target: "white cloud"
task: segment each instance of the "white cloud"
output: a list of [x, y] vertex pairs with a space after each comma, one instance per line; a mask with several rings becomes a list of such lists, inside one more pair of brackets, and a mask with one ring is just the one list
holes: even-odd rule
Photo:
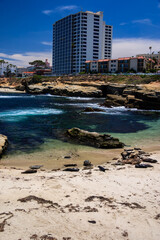
[[[152, 51], [156, 52], [160, 51], [160, 39], [155, 39], [135, 38], [121, 38], [117, 39], [113, 39], [113, 51], [112, 58], [125, 57], [129, 57], [134, 56], [138, 54], [149, 53], [149, 47], [152, 46]], [[30, 61], [39, 60], [43, 60], [48, 59], [50, 63], [52, 63], [51, 58], [52, 58], [52, 54], [49, 50], [48, 52], [30, 52], [18, 54], [10, 54], [0, 53], [0, 59], [5, 59], [9, 62], [18, 66], [28, 66]]]
[[49, 46], [52, 46], [52, 42], [48, 42], [44, 41], [42, 42], [41, 43], [41, 44]]
[[50, 63], [52, 63], [51, 59], [52, 57], [52, 53], [50, 52], [29, 52], [25, 53], [17, 54], [8, 55], [10, 54], [0, 53], [0, 58], [1, 58], [5, 60], [10, 63], [14, 64], [18, 66], [29, 66], [29, 62], [36, 60], [41, 60], [45, 61], [45, 59], [48, 59]]
[[56, 8], [55, 7], [55, 11], [61, 11], [70, 10], [68, 11], [73, 10], [74, 10], [78, 8], [78, 6], [74, 5], [69, 5], [67, 6], [60, 6]]
[[114, 39], [113, 42], [113, 51], [112, 58], [127, 57], [129, 57], [134, 56], [138, 54], [149, 53], [149, 47], [152, 46], [152, 51], [158, 52], [159, 50], [160, 52], [160, 39], [152, 39], [134, 38], [121, 38], [119, 39]]
[[149, 25], [152, 25], [152, 21], [149, 19], [141, 19], [137, 20], [133, 20], [132, 23], [137, 23]]
[[45, 10], [41, 12], [46, 15], [50, 15], [53, 11], [54, 10]]
[[50, 10], [45, 10], [41, 12], [46, 15], [50, 15], [52, 13], [61, 12], [75, 10], [79, 8], [78, 6], [74, 5], [69, 5], [65, 6], [59, 6], [54, 9]]
[[123, 22], [118, 25], [122, 26], [127, 25], [129, 23]]

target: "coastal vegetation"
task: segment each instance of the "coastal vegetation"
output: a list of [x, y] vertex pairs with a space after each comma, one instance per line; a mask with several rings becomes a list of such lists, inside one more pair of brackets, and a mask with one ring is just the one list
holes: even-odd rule
[[94, 74], [90, 75], [86, 74], [85, 75], [69, 76], [70, 75], [58, 76], [47, 76], [35, 75], [31, 77], [22, 78], [18, 78], [14, 76], [10, 78], [0, 78], [0, 86], [4, 84], [7, 84], [13, 86], [13, 87], [18, 85], [25, 81], [26, 82], [30, 84], [43, 83], [49, 82], [50, 83], [56, 83], [54, 82], [64, 83], [68, 82], [82, 85], [89, 83], [105, 83], [109, 82], [110, 83], [129, 84], [147, 84], [156, 82], [160, 82], [160, 75], [110, 75]]

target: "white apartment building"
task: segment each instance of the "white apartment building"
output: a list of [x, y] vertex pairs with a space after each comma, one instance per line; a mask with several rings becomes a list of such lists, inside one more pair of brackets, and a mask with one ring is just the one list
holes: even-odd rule
[[154, 65], [154, 61], [152, 59], [148, 59], [144, 57], [140, 56], [141, 57], [127, 57], [115, 59], [102, 59], [95, 61], [86, 61], [86, 66], [85, 71], [88, 73], [92, 72], [93, 73], [114, 73], [118, 72], [125, 73], [131, 70], [137, 72], [143, 72], [144, 70], [148, 70], [153, 69]]
[[82, 11], [75, 14], [70, 15], [58, 21], [53, 24], [53, 73], [58, 74], [64, 74], [77, 73], [85, 71], [85, 62], [88, 60], [109, 59], [111, 58], [112, 54], [112, 37], [113, 27], [104, 23], [103, 18], [103, 12], [96, 12], [96, 13], [88, 11], [84, 12]]
[[9, 63], [2, 60], [0, 60], [0, 76], [4, 76], [5, 72], [7, 72], [8, 69], [9, 71], [10, 69], [11, 73], [16, 73], [17, 69], [18, 68], [14, 65], [10, 64]]

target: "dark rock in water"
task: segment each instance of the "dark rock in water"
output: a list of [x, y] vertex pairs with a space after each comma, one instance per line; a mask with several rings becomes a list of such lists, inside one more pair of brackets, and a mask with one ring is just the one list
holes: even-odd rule
[[37, 170], [33, 169], [29, 169], [23, 172], [20, 173], [24, 174], [28, 174], [37, 173]]
[[99, 170], [105, 172], [106, 170], [104, 167], [100, 166], [98, 166]]
[[96, 221], [94, 220], [88, 220], [89, 223], [96, 224]]
[[77, 168], [67, 168], [62, 171], [64, 171], [77, 172], [80, 170]]
[[154, 167], [152, 165], [148, 164], [137, 164], [136, 163], [135, 168], [143, 168]]
[[70, 159], [72, 157], [70, 156], [64, 156], [64, 159]]
[[89, 160], [85, 160], [83, 164], [83, 166], [92, 166], [91, 162]]
[[73, 167], [77, 166], [77, 164], [64, 164], [65, 167]]
[[41, 169], [39, 168], [43, 167], [43, 165], [35, 165], [28, 167], [31, 169]]
[[83, 112], [104, 112], [104, 110], [97, 108], [96, 108], [89, 107], [85, 108]]
[[149, 158], [142, 158], [142, 161], [145, 162], [153, 163], [157, 163], [157, 160]]
[[124, 106], [125, 104], [126, 98], [123, 97], [119, 95], [108, 94], [106, 100], [103, 105], [107, 107], [113, 107]]
[[121, 148], [125, 145], [118, 140], [120, 139], [114, 138], [110, 135], [106, 134], [99, 134], [95, 132], [90, 132], [83, 130], [82, 130], [78, 128], [73, 128], [68, 130], [67, 129], [66, 134], [65, 134], [68, 140], [79, 144], [91, 146], [99, 148], [109, 149], [110, 148]]

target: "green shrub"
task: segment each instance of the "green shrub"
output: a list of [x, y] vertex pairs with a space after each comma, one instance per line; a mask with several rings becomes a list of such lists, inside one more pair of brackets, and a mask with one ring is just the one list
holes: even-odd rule
[[35, 84], [41, 82], [41, 81], [43, 77], [43, 76], [38, 75], [34, 75], [32, 78], [32, 83]]

